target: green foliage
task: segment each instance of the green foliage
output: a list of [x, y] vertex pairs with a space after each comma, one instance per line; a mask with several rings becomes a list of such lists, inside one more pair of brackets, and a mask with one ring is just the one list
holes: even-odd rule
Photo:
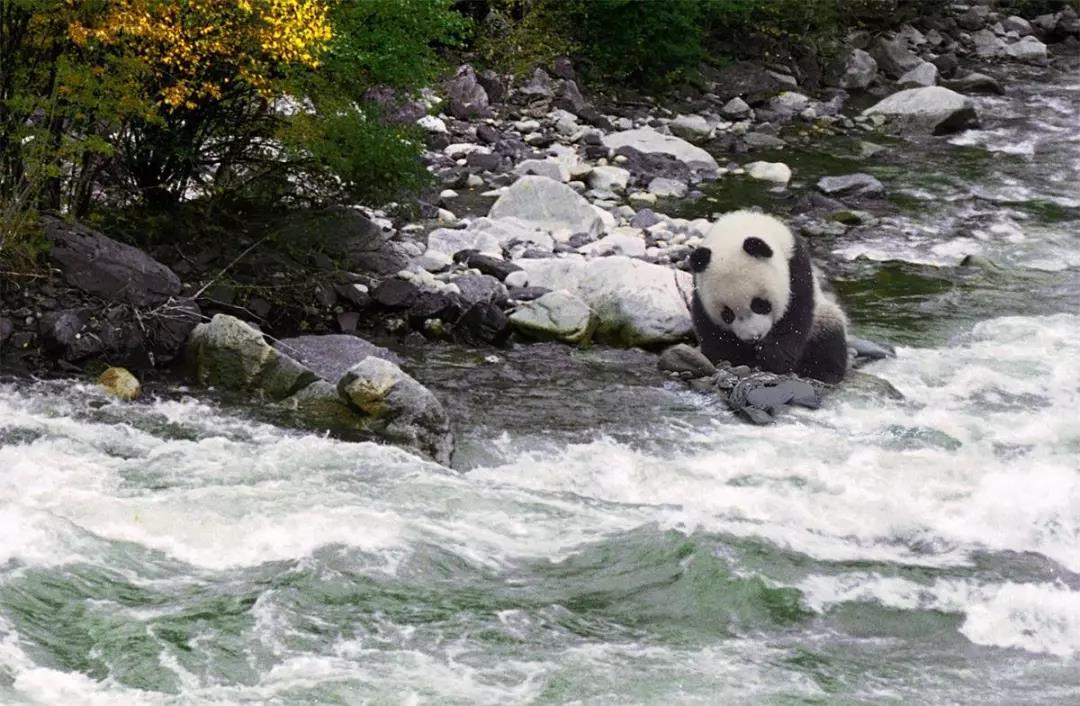
[[483, 25], [479, 28], [474, 40], [475, 48], [482, 61], [503, 71], [523, 75], [538, 66], [549, 65], [558, 57], [578, 53], [581, 35], [576, 26], [582, 7], [582, 0], [492, 0], [488, 5], [488, 15]]

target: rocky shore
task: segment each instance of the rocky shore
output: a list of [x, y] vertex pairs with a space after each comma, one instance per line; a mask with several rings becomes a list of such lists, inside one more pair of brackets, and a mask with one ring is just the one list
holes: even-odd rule
[[[95, 373], [108, 365], [122, 365], [152, 377], [159, 370], [180, 370], [198, 384], [250, 394], [276, 407], [292, 423], [355, 438], [383, 438], [448, 464], [453, 448], [452, 422], [435, 396], [400, 368], [401, 359], [370, 341], [404, 340], [407, 348], [433, 339], [495, 347], [541, 341], [664, 349], [693, 338], [686, 302], [693, 285], [684, 265], [715, 212], [750, 204], [710, 201], [719, 188], [790, 193], [788, 218], [808, 239], [872, 227], [891, 208], [881, 182], [862, 172], [835, 173], [803, 188], [783, 151], [833, 138], [848, 139], [869, 159], [889, 140], [928, 140], [980, 124], [969, 95], [1006, 91], [997, 69], [1005, 63], [1068, 64], [1080, 56], [1080, 16], [1072, 10], [1026, 19], [974, 3], [879, 36], [853, 33], [838, 58], [807, 67], [741, 62], [708, 72], [706, 90], [666, 102], [626, 102], [590, 95], [566, 60], [518, 81], [465, 65], [421, 102], [390, 102], [401, 119], [414, 121], [427, 132], [426, 160], [438, 187], [422, 199], [418, 219], [405, 219], [401, 209], [331, 208], [254, 216], [234, 238], [197, 238], [188, 252], [169, 245], [140, 250], [84, 226], [46, 217], [49, 272], [0, 276], [0, 371], [39, 375]], [[766, 422], [786, 404], [818, 405], [819, 387], [738, 370], [708, 370], [691, 349], [680, 347], [660, 358], [662, 368], [730, 401], [750, 421]], [[887, 354], [885, 350], [857, 341], [851, 353], [857, 363]], [[700, 217], [679, 217], [689, 203]]]

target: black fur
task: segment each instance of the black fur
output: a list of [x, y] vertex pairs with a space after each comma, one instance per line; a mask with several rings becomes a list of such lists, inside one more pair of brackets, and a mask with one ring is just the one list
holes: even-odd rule
[[[726, 361], [733, 365], [747, 365], [780, 374], [793, 372], [801, 376], [814, 378], [827, 382], [837, 382], [843, 378], [847, 368], [847, 346], [843, 329], [820, 329], [815, 339], [811, 339], [814, 313], [814, 301], [813, 276], [808, 247], [801, 237], [795, 235], [795, 250], [789, 263], [790, 279], [790, 296], [785, 314], [758, 344], [746, 343], [710, 319], [695, 290], [692, 300], [691, 310], [693, 323], [703, 353], [713, 362]], [[773, 302], [774, 307], [782, 306], [784, 302]]]
[[744, 240], [743, 247], [744, 251], [748, 254], [755, 257], [765, 259], [772, 257], [773, 252], [769, 245], [762, 239], [755, 237], [749, 237]]
[[711, 250], [703, 247], [698, 247], [692, 251], [689, 259], [692, 272], [702, 272], [708, 265], [711, 259]]

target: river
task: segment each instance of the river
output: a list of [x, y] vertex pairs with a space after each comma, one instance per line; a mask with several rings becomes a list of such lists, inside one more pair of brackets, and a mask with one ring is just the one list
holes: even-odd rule
[[[898, 357], [867, 369], [905, 394], [897, 401], [852, 383], [818, 411], [794, 411], [767, 429], [736, 422], [719, 404], [659, 375], [653, 356], [639, 352], [540, 345], [491, 354], [431, 347], [413, 356], [411, 370], [444, 399], [460, 428], [457, 469], [446, 469], [385, 446], [346, 443], [278, 428], [245, 409], [174, 387], [153, 388], [150, 402], [111, 402], [90, 385], [66, 381], [0, 384], [0, 702], [63, 704], [944, 704], [1080, 704], [1080, 78], [1016, 68], [1006, 96], [978, 98], [983, 129], [903, 147], [857, 165], [882, 179], [897, 209], [880, 228], [815, 242], [860, 335], [899, 343]], [[810, 182], [836, 164], [792, 154], [798, 178]], [[956, 267], [973, 252], [998, 263], [995, 271]]]

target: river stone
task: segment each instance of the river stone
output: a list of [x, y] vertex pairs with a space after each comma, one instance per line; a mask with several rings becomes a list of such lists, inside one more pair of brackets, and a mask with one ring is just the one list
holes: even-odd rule
[[644, 127], [610, 134], [603, 137], [603, 144], [614, 151], [622, 147], [630, 147], [644, 154], [667, 154], [689, 166], [701, 166], [712, 172], [718, 171], [719, 166], [713, 157], [705, 150], [677, 137], [663, 134], [652, 128]]
[[84, 226], [45, 215], [41, 220], [46, 237], [51, 246], [47, 254], [68, 284], [90, 294], [111, 301], [122, 302], [139, 307], [149, 307], [162, 304], [180, 293], [181, 281], [173, 271], [137, 248], [118, 242]]
[[658, 366], [663, 371], [686, 374], [692, 378], [707, 377], [716, 374], [716, 367], [699, 349], [683, 343], [681, 343], [664, 350], [659, 359]]
[[957, 18], [958, 25], [965, 30], [972, 31], [980, 30], [988, 25], [990, 20], [991, 9], [986, 5], [974, 4]]
[[351, 367], [368, 356], [374, 356], [397, 364], [401, 362], [399, 357], [390, 350], [376, 345], [356, 336], [344, 334], [329, 334], [327, 335], [309, 335], [283, 339], [276, 341], [273, 347], [278, 351], [293, 358], [326, 380], [336, 381]]
[[600, 191], [624, 191], [629, 183], [630, 177], [630, 172], [620, 167], [610, 166], [599, 166], [593, 168], [588, 177], [589, 186], [593, 189]]
[[502, 250], [512, 251], [517, 246], [523, 245], [534, 251], [552, 252], [554, 245], [554, 240], [551, 234], [546, 230], [539, 230], [537, 224], [528, 222], [518, 218], [509, 217], [505, 218], [493, 218], [483, 217], [475, 220], [469, 224], [468, 230], [485, 234], [494, 238], [500, 246], [500, 254]]
[[1004, 56], [1006, 52], [1006, 42], [989, 29], [984, 29], [973, 33], [972, 37], [977, 55], [982, 58], [992, 58]]
[[878, 64], [871, 54], [862, 49], [854, 49], [848, 57], [844, 68], [844, 72], [840, 80], [841, 87], [850, 90], [864, 90], [870, 86], [877, 76]]
[[873, 176], [863, 173], [858, 173], [840, 176], [830, 176], [822, 177], [817, 183], [817, 188], [826, 195], [842, 198], [846, 196], [877, 197], [885, 196], [885, 189], [881, 182]]
[[1011, 15], [1002, 21], [1002, 25], [1006, 32], [1013, 31], [1017, 32], [1022, 37], [1034, 34], [1034, 29], [1029, 21], [1023, 18], [1015, 15]]
[[989, 94], [1004, 95], [1005, 91], [998, 80], [988, 75], [976, 72], [964, 76], [947, 82], [943, 85], [951, 89], [962, 93], [973, 94]]
[[902, 76], [898, 81], [898, 85], [903, 88], [936, 85], [938, 80], [938, 68], [933, 64], [929, 62], [924, 62]]
[[510, 316], [510, 320], [515, 329], [532, 338], [543, 340], [554, 339], [573, 344], [581, 343], [587, 340], [593, 328], [594, 316], [588, 305], [577, 296], [564, 290], [549, 292], [533, 300], [521, 304]]
[[321, 253], [336, 261], [339, 266], [352, 272], [364, 272], [386, 275], [398, 272], [408, 264], [408, 257], [393, 239], [395, 231], [381, 226], [356, 209], [347, 207], [332, 207], [317, 209], [302, 209], [293, 211], [271, 226], [279, 243], [299, 252]]
[[98, 384], [110, 395], [125, 402], [137, 399], [141, 393], [141, 385], [136, 377], [127, 369], [120, 367], [109, 367], [98, 377]]
[[391, 362], [375, 357], [368, 357], [350, 368], [337, 383], [338, 394], [363, 416], [369, 428], [385, 438], [422, 452], [440, 464], [449, 465], [453, 450], [454, 442], [446, 412], [434, 394]]
[[582, 246], [578, 249], [581, 253], [594, 256], [624, 255], [630, 257], [643, 257], [646, 252], [646, 243], [637, 228], [621, 228], [597, 241]]
[[274, 400], [284, 399], [319, 377], [290, 357], [280, 353], [266, 343], [262, 333], [237, 318], [223, 314], [216, 314], [210, 322], [200, 324], [192, 331], [188, 344], [190, 366], [196, 380], [204, 386], [214, 386], [232, 390], [255, 392]]
[[500, 306], [505, 305], [509, 297], [507, 289], [500, 280], [492, 276], [484, 274], [466, 274], [454, 279], [452, 283], [458, 287], [461, 299], [468, 307], [480, 303], [494, 304]]
[[675, 135], [684, 139], [692, 141], [703, 141], [708, 139], [712, 133], [712, 128], [704, 117], [700, 115], [693, 114], [691, 115], [679, 115], [668, 124], [669, 130]]
[[552, 179], [541, 176], [522, 176], [503, 193], [488, 212], [491, 219], [517, 218], [532, 226], [552, 231], [565, 230], [572, 232], [586, 232], [597, 236], [603, 229], [603, 222], [585, 199], [568, 186]]
[[756, 131], [747, 133], [743, 138], [744, 143], [751, 149], [772, 149], [785, 147], [787, 143], [785, 140], [775, 135]]
[[1017, 42], [1006, 46], [1006, 52], [1009, 57], [1022, 61], [1030, 63], [1043, 64], [1047, 62], [1048, 56], [1048, 50], [1045, 44], [1033, 36], [1025, 36]]
[[549, 159], [531, 159], [520, 162], [514, 169], [514, 173], [520, 176], [529, 175], [537, 175], [546, 177], [561, 182], [568, 182], [570, 178], [569, 170], [561, 163], [555, 160]]
[[856, 337], [847, 336], [847, 346], [855, 352], [856, 357], [868, 360], [879, 360], [892, 357], [896, 357], [895, 349], [890, 346], [877, 343]]
[[455, 255], [461, 251], [470, 250], [497, 257], [502, 257], [502, 249], [499, 239], [481, 229], [472, 228], [464, 229], [439, 228], [429, 233], [425, 258], [431, 259], [432, 263], [445, 260], [447, 264], [451, 263]]
[[790, 180], [792, 176], [792, 172], [789, 166], [780, 162], [770, 162], [758, 161], [745, 165], [746, 172], [753, 179], [786, 185]]
[[568, 291], [580, 297], [598, 317], [597, 334], [603, 340], [624, 346], [653, 345], [679, 342], [688, 337], [692, 330], [687, 300], [693, 286], [689, 273], [622, 256], [613, 256], [589, 260], [579, 257], [520, 260], [528, 285]]
[[501, 281], [506, 279], [509, 274], [522, 269], [517, 265], [508, 261], [479, 253], [473, 250], [465, 250], [455, 255], [455, 261], [459, 262], [470, 268], [478, 270], [483, 274], [490, 275]]
[[906, 73], [919, 66], [924, 61], [908, 49], [904, 41], [899, 39], [893, 39], [879, 38], [872, 47], [871, 53], [881, 70], [891, 78], [898, 79]]
[[751, 112], [752, 108], [747, 102], [740, 97], [736, 96], [730, 100], [722, 107], [721, 112], [725, 117], [733, 119], [741, 119], [748, 116]]
[[681, 181], [662, 177], [656, 177], [649, 182], [648, 187], [648, 192], [654, 194], [660, 198], [681, 198], [687, 195], [689, 188], [687, 184]]
[[886, 98], [864, 111], [864, 115], [883, 115], [898, 122], [903, 129], [919, 132], [926, 132], [936, 135], [946, 134], [977, 126], [978, 118], [971, 101], [962, 95], [944, 87], [934, 86], [903, 90]]
[[454, 117], [464, 120], [490, 116], [492, 112], [489, 103], [489, 97], [484, 87], [479, 84], [477, 77], [472, 67], [468, 65], [463, 65], [458, 70], [454, 78], [446, 83], [446, 93], [448, 100], [448, 110]]

